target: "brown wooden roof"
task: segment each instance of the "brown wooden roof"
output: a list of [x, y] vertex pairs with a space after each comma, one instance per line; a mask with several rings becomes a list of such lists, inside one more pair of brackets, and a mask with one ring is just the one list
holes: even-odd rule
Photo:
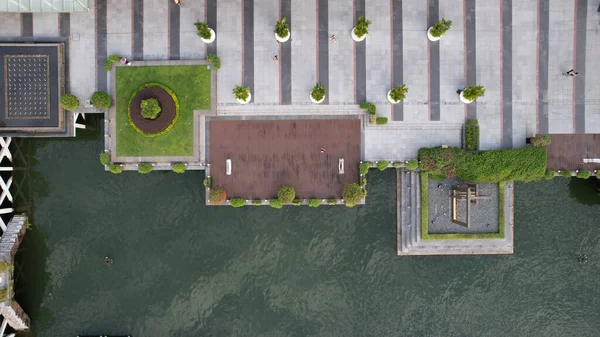
[[580, 170], [584, 169], [589, 170], [596, 170], [600, 169], [600, 163], [584, 164], [583, 161], [584, 158], [595, 158], [600, 159], [600, 134], [556, 134], [551, 136], [552, 141], [548, 148], [547, 168], [553, 170]]

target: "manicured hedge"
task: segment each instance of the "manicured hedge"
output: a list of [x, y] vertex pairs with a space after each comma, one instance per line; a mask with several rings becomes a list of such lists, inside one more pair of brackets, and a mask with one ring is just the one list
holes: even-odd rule
[[122, 173], [123, 169], [121, 165], [116, 164], [112, 164], [110, 165], [109, 166], [109, 171], [114, 174], [118, 174]]
[[591, 172], [587, 170], [582, 170], [577, 173], [577, 178], [586, 179], [587, 179], [591, 176]]
[[234, 198], [230, 200], [230, 205], [235, 208], [243, 207], [246, 203], [244, 199], [240, 198]]
[[365, 175], [367, 174], [369, 169], [372, 164], [371, 162], [365, 161], [360, 163], [359, 168], [360, 174]]
[[278, 199], [283, 203], [289, 203], [293, 201], [295, 197], [295, 191], [293, 187], [289, 186], [283, 186], [279, 188], [278, 193]]
[[94, 92], [91, 98], [91, 103], [94, 107], [102, 109], [108, 109], [111, 105], [111, 98], [109, 94], [103, 91], [97, 91], [95, 92]]
[[219, 58], [217, 56], [213, 54], [208, 54], [210, 55], [207, 55], [206, 59], [211, 63], [215, 70], [219, 70], [221, 66], [221, 62]]
[[79, 106], [80, 105], [79, 101], [77, 97], [71, 94], [65, 93], [60, 96], [59, 105], [64, 109], [72, 111], [76, 110]]
[[311, 207], [319, 207], [321, 204], [321, 200], [319, 199], [310, 199], [308, 202], [308, 206]]
[[294, 199], [292, 202], [293, 205], [296, 206], [300, 206], [302, 204], [302, 200], [300, 199]]
[[337, 200], [335, 199], [328, 199], [327, 202], [328, 205], [335, 205], [337, 204]]
[[408, 163], [406, 165], [406, 169], [411, 170], [417, 170], [418, 168], [418, 161], [414, 160], [410, 160], [412, 161], [408, 161]]
[[388, 122], [388, 118], [386, 117], [376, 117], [376, 124], [379, 125], [386, 125]]
[[544, 177], [547, 180], [553, 179], [555, 176], [556, 172], [552, 170], [547, 170]]
[[153, 170], [153, 165], [150, 163], [141, 163], [139, 164], [138, 165], [138, 172], [142, 174], [146, 174], [152, 172]]
[[262, 205], [263, 203], [263, 201], [261, 200], [252, 200], [252, 205]]
[[101, 152], [99, 155], [99, 159], [102, 165], [106, 165], [105, 166], [110, 164], [110, 153], [108, 152]]
[[474, 120], [467, 120], [465, 127], [465, 131], [466, 149], [469, 151], [477, 150], [479, 143], [479, 129], [478, 122], [475, 118]]
[[434, 148], [420, 148], [419, 153], [420, 169], [434, 175], [442, 175], [447, 178], [456, 177], [466, 181], [479, 182], [524, 181], [535, 181], [544, 177], [546, 170], [547, 153], [545, 148], [530, 147], [530, 148], [489, 151], [474, 153], [466, 152], [459, 148], [446, 148], [436, 147]]
[[203, 182], [203, 183], [206, 188], [210, 188], [211, 186], [211, 179], [210, 177], [206, 177]]
[[269, 201], [269, 205], [273, 208], [277, 209], [281, 209], [283, 205], [281, 201], [278, 199], [272, 199]]
[[172, 170], [176, 173], [185, 173], [186, 169], [186, 167], [184, 163], [172, 163], [171, 166]]
[[559, 172], [559, 175], [565, 178], [571, 178], [572, 176], [572, 172], [567, 170], [563, 170]]
[[387, 169], [389, 162], [384, 160], [382, 161], [378, 161], [377, 164], [377, 168], [381, 171], [385, 171], [383, 170]]

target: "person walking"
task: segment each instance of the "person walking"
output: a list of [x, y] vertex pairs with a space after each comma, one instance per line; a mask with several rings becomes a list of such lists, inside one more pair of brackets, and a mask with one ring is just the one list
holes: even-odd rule
[[179, 6], [181, 6], [181, 4], [180, 0], [174, 0], [174, 3]]
[[333, 36], [332, 34], [330, 38], [333, 42], [337, 42], [337, 39], [334, 33]]
[[563, 75], [568, 76], [574, 76], [578, 75], [578, 71], [577, 73], [574, 69], [572, 69], [564, 73], [563, 74]]
[[278, 55], [274, 55], [273, 57], [273, 61], [276, 62], [278, 61]]

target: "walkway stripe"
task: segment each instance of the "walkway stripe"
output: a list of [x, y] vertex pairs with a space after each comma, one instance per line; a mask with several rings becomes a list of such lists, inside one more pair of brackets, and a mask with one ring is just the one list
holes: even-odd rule
[[[465, 86], [476, 85], [477, 78], [476, 77], [476, 29], [475, 0], [465, 0], [464, 6], [465, 28], [465, 77], [466, 81]], [[477, 103], [476, 101], [466, 105], [466, 119], [477, 119]]]
[[64, 83], [65, 85], [65, 92], [70, 92], [69, 77], [69, 58], [70, 52], [69, 48], [70, 42], [70, 13], [59, 13], [59, 33], [61, 37], [65, 38], [64, 46], [65, 52], [64, 51], [65, 65], [64, 64], [65, 79]]
[[21, 36], [24, 37], [32, 37], [33, 35], [33, 14], [31, 13], [22, 13], [21, 16]]
[[170, 60], [180, 60], [180, 7], [173, 1], [169, 1], [169, 32], [168, 36], [169, 46], [169, 54], [168, 56]]
[[210, 44], [206, 44], [206, 55], [212, 54], [217, 56], [217, 40], [219, 37], [216, 27], [217, 27], [217, 0], [206, 0], [206, 6], [205, 10], [207, 22], [210, 28], [211, 28], [218, 34], [214, 42]]
[[242, 53], [243, 67], [242, 66], [243, 85], [249, 87], [250, 92], [254, 92], [254, 0], [242, 0], [242, 8], [243, 12], [242, 21], [243, 45]]
[[133, 26], [132, 30], [133, 32], [132, 36], [133, 38], [133, 52], [132, 52], [134, 60], [143, 60], [143, 29], [144, 11], [144, 7], [143, 0], [133, 0], [133, 7], [132, 5], [133, 13], [132, 12], [133, 17], [132, 22]]
[[107, 73], [104, 69], [104, 63], [107, 57], [107, 5], [106, 1], [98, 0], [96, 2], [96, 83], [96, 90], [101, 91], [107, 91]]
[[502, 141], [501, 143], [503, 148], [513, 148], [513, 123], [512, 100], [512, 0], [500, 0], [501, 16], [502, 43], [500, 48], [502, 65], [501, 68], [502, 76], [501, 81], [502, 99], [503, 103], [501, 107], [502, 123]]
[[[361, 42], [354, 42], [355, 50], [355, 102], [359, 103], [367, 100], [366, 93], [366, 39]], [[354, 9], [355, 13], [354, 18], [354, 22], [358, 21], [358, 17], [365, 14], [365, 0], [354, 0]], [[366, 18], [367, 20], [370, 18]]]
[[[329, 60], [328, 56], [329, 52], [329, 43], [328, 10], [328, 0], [317, 0], [317, 37], [318, 41], [317, 48], [317, 81], [325, 87], [327, 93], [329, 93]], [[320, 104], [329, 104], [329, 94], [326, 94], [324, 101]]]
[[[280, 43], [280, 49], [279, 53], [280, 57], [280, 104], [290, 105], [292, 100], [291, 88], [292, 74], [291, 72], [292, 68], [291, 55], [292, 43], [294, 37], [292, 36], [288, 42], [284, 43]], [[293, 31], [293, 27], [291, 19], [291, 0], [280, 0], [280, 18], [286, 18], [292, 32]]]
[[574, 36], [575, 40], [574, 61], [574, 67], [579, 73], [574, 79], [574, 85], [573, 94], [574, 98], [573, 102], [574, 116], [574, 133], [585, 133], [585, 94], [586, 64], [586, 50], [587, 14], [588, 0], [575, 0], [575, 8], [576, 12], [575, 17], [575, 26], [576, 30]]
[[[392, 32], [391, 39], [392, 46], [391, 50], [392, 80], [391, 86], [395, 87], [403, 84], [403, 52], [402, 54], [403, 46], [402, 23], [402, 0], [390, 0], [392, 9], [391, 14], [391, 28]], [[390, 105], [392, 106], [392, 120], [397, 121], [402, 121], [404, 117], [403, 103]]]
[[537, 85], [538, 89], [537, 110], [538, 124], [537, 133], [548, 133], [548, 128], [549, 124], [548, 119], [548, 105], [547, 101], [548, 85], [548, 67], [549, 57], [548, 53], [549, 45], [549, 0], [538, 0], [538, 61], [537, 59], [538, 67]]
[[[429, 59], [429, 95], [428, 99], [429, 103], [429, 116], [431, 121], [440, 121], [441, 117], [440, 116], [440, 42], [434, 42], [428, 41]], [[428, 28], [440, 20], [439, 13], [439, 0], [429, 0], [428, 11]]]

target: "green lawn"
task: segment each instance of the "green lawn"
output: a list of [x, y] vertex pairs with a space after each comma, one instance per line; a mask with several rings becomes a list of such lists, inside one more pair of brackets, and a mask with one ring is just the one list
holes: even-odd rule
[[[116, 67], [117, 80], [116, 87], [117, 96], [116, 101], [116, 142], [117, 156], [193, 156], [193, 133], [194, 129], [193, 120], [193, 110], [209, 110], [211, 105], [210, 71], [204, 66], [160, 66], [138, 67]], [[137, 132], [129, 123], [128, 116], [128, 105], [132, 94], [142, 85], [150, 82], [158, 82], [168, 87], [176, 94], [180, 105], [179, 116], [173, 128], [165, 134], [157, 137], [145, 137]]]

